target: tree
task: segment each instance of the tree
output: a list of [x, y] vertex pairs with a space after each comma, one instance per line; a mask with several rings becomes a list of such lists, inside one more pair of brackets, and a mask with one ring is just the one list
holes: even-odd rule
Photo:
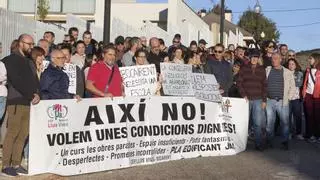
[[[215, 4], [211, 10], [209, 11], [214, 13], [216, 14], [219, 15], [221, 14], [221, 5], [219, 4]], [[228, 7], [225, 7], [225, 11], [228, 11]]]
[[[263, 14], [259, 13], [259, 14], [249, 9], [242, 14], [238, 23], [238, 26], [246, 30], [254, 35], [254, 39], [260, 44], [263, 40], [273, 40], [277, 42], [278, 41], [280, 37], [280, 33], [277, 28], [275, 22], [274, 22], [270, 19], [264, 16]], [[263, 39], [260, 35], [263, 31], [265, 35]]]
[[46, 17], [48, 15], [48, 11], [50, 7], [49, 6], [49, 1], [47, 0], [36, 0], [38, 1], [37, 12], [38, 15], [40, 20], [43, 21]]

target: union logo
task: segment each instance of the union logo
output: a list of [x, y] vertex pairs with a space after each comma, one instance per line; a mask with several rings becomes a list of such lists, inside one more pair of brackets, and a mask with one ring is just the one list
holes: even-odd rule
[[232, 107], [231, 103], [229, 99], [227, 99], [223, 102], [222, 100], [221, 106], [222, 112], [227, 113], [229, 113], [230, 108]]
[[62, 119], [66, 117], [68, 113], [68, 107], [64, 105], [59, 104], [55, 104], [53, 105], [48, 107], [47, 112], [48, 117], [50, 117], [52, 119], [57, 120]]

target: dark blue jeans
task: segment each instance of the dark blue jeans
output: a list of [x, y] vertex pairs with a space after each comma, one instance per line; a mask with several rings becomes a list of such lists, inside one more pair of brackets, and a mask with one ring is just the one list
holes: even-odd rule
[[266, 118], [265, 109], [262, 109], [261, 104], [262, 104], [262, 100], [260, 99], [256, 100], [250, 100], [249, 103], [249, 109], [250, 119], [252, 119], [252, 123], [254, 131], [255, 142], [256, 146], [260, 146], [263, 144], [262, 140], [263, 142], [266, 126]]
[[295, 100], [291, 100], [289, 106], [289, 115], [290, 129], [292, 133], [297, 135], [302, 133], [301, 128], [302, 130], [302, 104], [299, 98]]

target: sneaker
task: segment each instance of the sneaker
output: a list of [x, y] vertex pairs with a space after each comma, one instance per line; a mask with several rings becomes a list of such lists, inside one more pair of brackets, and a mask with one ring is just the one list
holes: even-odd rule
[[295, 137], [299, 140], [304, 140], [304, 138], [302, 134], [300, 134]]
[[18, 175], [15, 168], [11, 167], [7, 167], [3, 169], [2, 170], [2, 174], [5, 176], [10, 177], [14, 177], [18, 176]]
[[313, 136], [309, 138], [308, 142], [313, 143], [314, 143], [318, 140]]
[[20, 166], [15, 167], [16, 173], [18, 173], [20, 175], [27, 175], [28, 173], [29, 172], [25, 169], [20, 165]]
[[264, 147], [260, 146], [262, 145], [257, 146], [256, 144], [255, 149], [258, 151], [263, 152], [265, 150]]
[[289, 145], [288, 141], [283, 142], [281, 143], [282, 145], [282, 149], [287, 150], [285, 151], [289, 150]]

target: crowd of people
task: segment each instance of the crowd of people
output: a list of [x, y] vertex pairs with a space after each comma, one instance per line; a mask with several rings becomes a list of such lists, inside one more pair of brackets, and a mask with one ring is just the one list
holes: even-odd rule
[[[11, 43], [11, 54], [0, 61], [0, 118], [6, 114], [7, 124], [7, 131], [3, 145], [2, 172], [7, 175], [14, 176], [28, 173], [21, 165], [23, 151], [27, 154], [28, 148], [23, 149], [28, 143], [30, 104], [37, 104], [40, 100], [76, 98], [79, 102], [82, 98], [91, 98], [124, 96], [124, 89], [119, 67], [154, 64], [157, 72], [160, 86], [156, 95], [164, 95], [161, 86], [161, 78], [160, 63], [192, 64], [192, 72], [213, 74], [220, 86], [221, 96], [243, 98], [248, 102], [250, 115], [249, 128], [253, 133], [256, 149], [262, 151], [267, 148], [272, 148], [274, 134], [280, 127], [282, 134], [282, 148], [289, 150], [289, 141], [291, 136], [300, 140], [306, 139], [313, 143], [320, 142], [320, 54], [315, 53], [308, 58], [309, 66], [306, 70], [302, 70], [296, 58], [296, 54], [284, 44], [278, 45], [272, 41], [266, 41], [262, 44], [261, 49], [251, 49], [231, 44], [226, 48], [221, 43], [208, 48], [205, 39], [190, 42], [188, 47], [182, 44], [182, 38], [180, 34], [174, 35], [171, 46], [167, 47], [163, 39], [155, 37], [150, 38], [148, 42], [146, 37], [128, 37], [118, 36], [113, 43], [106, 44], [93, 40], [90, 31], [85, 31], [80, 39], [78, 28], [72, 27], [64, 38], [63, 42], [55, 45], [55, 33], [49, 31], [44, 33], [43, 38], [36, 43], [31, 35], [23, 34]], [[76, 65], [76, 94], [68, 92], [69, 84], [68, 75], [63, 71], [66, 64]], [[304, 113], [306, 118], [306, 130], [302, 130], [302, 117]], [[44, 67], [45, 61], [49, 62], [48, 67]]]

